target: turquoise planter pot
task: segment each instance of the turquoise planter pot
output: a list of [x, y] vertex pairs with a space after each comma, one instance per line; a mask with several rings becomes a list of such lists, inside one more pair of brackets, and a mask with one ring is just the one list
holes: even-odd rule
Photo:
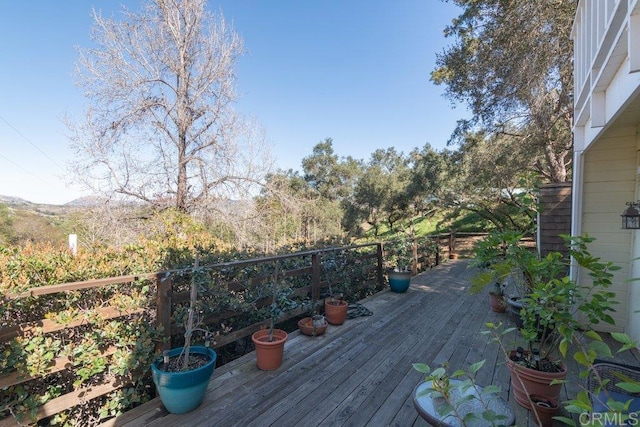
[[[163, 404], [170, 413], [177, 414], [187, 413], [200, 405], [205, 395], [210, 378], [214, 371], [217, 355], [213, 349], [200, 346], [192, 346], [190, 350], [193, 353], [203, 354], [209, 357], [210, 361], [206, 364], [194, 370], [181, 372], [166, 372], [159, 369], [157, 365], [163, 361], [161, 360], [154, 362], [151, 367], [153, 379]], [[176, 348], [169, 351], [169, 357], [177, 356], [182, 352], [182, 348]]]
[[389, 282], [391, 290], [398, 293], [402, 293], [406, 292], [409, 287], [412, 273], [409, 271], [404, 271], [400, 272], [396, 271], [389, 271], [388, 274]]

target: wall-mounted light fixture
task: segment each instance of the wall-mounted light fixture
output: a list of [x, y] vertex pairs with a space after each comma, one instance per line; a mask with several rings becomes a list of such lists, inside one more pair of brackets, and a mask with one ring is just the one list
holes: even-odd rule
[[622, 229], [640, 229], [640, 211], [638, 210], [640, 206], [640, 201], [635, 202], [626, 202], [627, 207], [621, 216], [622, 218]]

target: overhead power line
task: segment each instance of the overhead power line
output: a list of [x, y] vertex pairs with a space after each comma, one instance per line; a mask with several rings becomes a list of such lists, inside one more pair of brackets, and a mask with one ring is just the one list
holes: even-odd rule
[[38, 176], [10, 159], [5, 156], [1, 154], [0, 153], [0, 157], [4, 159], [26, 173], [34, 177], [39, 180], [48, 185], [51, 185], [51, 183], [42, 178], [43, 177]]
[[[55, 165], [64, 172], [66, 170], [62, 166], [51, 157], [21, 132], [1, 115], [0, 114], [0, 119], [4, 122], [13, 130], [31, 145], [36, 149], [44, 156]], [[14, 162], [8, 159], [4, 156], [1, 156], [8, 160], [13, 164], [19, 167], [23, 170], [27, 172], [25, 169], [18, 165]], [[34, 173], [28, 172], [32, 175]]]

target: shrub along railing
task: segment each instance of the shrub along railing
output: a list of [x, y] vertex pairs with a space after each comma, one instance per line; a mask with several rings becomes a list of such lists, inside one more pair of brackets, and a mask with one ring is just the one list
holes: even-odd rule
[[[187, 314], [192, 268], [144, 274], [130, 275], [23, 289], [18, 293], [4, 295], [0, 334], [0, 427], [15, 425], [16, 421], [30, 423], [46, 420], [63, 425], [90, 425], [114, 416], [150, 397], [148, 368], [158, 351], [182, 344], [183, 325]], [[283, 321], [314, 310], [329, 291], [354, 301], [385, 287], [386, 252], [381, 242], [207, 265], [200, 267], [207, 279], [199, 289], [197, 314], [199, 327], [218, 332], [212, 347], [218, 348], [248, 336], [267, 325], [274, 289], [288, 291], [287, 298], [296, 303], [278, 320]], [[440, 240], [421, 239], [414, 247], [414, 267], [423, 270], [440, 262]]]

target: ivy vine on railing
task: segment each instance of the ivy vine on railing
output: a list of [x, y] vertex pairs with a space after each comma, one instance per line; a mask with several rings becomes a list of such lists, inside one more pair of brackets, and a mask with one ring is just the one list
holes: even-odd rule
[[45, 423], [53, 425], [95, 425], [153, 397], [153, 388], [147, 372], [158, 351], [184, 340], [184, 321], [188, 315], [189, 295], [195, 253], [200, 261], [197, 318], [207, 330], [216, 332], [216, 348], [246, 337], [267, 324], [272, 315], [273, 290], [265, 287], [265, 278], [272, 277], [276, 267], [279, 285], [294, 308], [279, 319], [290, 318], [314, 309], [313, 304], [331, 291], [343, 293], [346, 299], [355, 301], [378, 290], [383, 286], [382, 245], [378, 243], [314, 250], [250, 259], [248, 253], [224, 254], [208, 246], [173, 248], [152, 242], [128, 246], [119, 251], [97, 250], [78, 253], [74, 258], [66, 249], [28, 247], [21, 250], [0, 247], [0, 287], [2, 294], [0, 305], [0, 427], [17, 423]]

